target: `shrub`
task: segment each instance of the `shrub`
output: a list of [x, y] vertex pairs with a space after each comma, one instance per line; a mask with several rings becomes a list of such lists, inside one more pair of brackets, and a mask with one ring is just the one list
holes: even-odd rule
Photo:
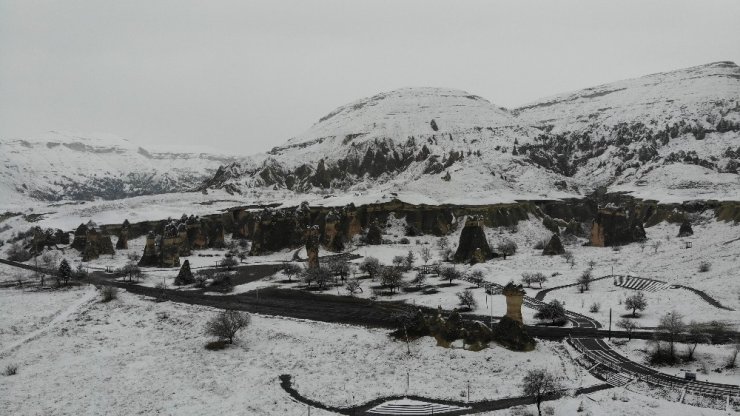
[[458, 297], [460, 306], [468, 309], [466, 310], [473, 310], [478, 306], [473, 293], [469, 288], [461, 292], [457, 292], [456, 295]]
[[699, 265], [699, 272], [708, 272], [711, 268], [711, 263], [710, 263], [707, 261], [701, 261]]
[[18, 366], [15, 364], [8, 364], [5, 369], [3, 373], [3, 375], [8, 376], [16, 375], [17, 374]]
[[24, 262], [31, 259], [32, 255], [28, 250], [24, 248], [18, 243], [13, 243], [10, 247], [7, 252], [7, 256], [8, 260], [19, 262]]
[[226, 341], [222, 340], [218, 340], [216, 341], [212, 341], [207, 343], [205, 347], [208, 350], [214, 351], [216, 350], [220, 350], [224, 349], [228, 345]]
[[404, 237], [402, 237], [399, 241], [400, 244], [404, 244], [405, 245], [410, 244], [410, 240], [408, 238]]
[[102, 297], [101, 301], [105, 303], [117, 299], [118, 293], [118, 288], [114, 286], [110, 286], [106, 285], [99, 288]]
[[207, 322], [205, 330], [206, 334], [217, 337], [220, 341], [224, 341], [232, 344], [238, 332], [247, 327], [251, 320], [250, 316], [246, 313], [233, 310], [224, 310], [219, 313], [213, 318]]
[[600, 310], [600, 303], [595, 302], [590, 306], [589, 311], [592, 313], [598, 313]]

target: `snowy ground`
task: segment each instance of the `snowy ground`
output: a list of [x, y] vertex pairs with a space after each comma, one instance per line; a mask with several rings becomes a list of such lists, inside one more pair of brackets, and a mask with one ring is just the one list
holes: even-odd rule
[[[518, 382], [528, 368], [545, 367], [566, 377], [569, 387], [596, 384], [596, 380], [575, 364], [562, 344], [542, 341], [532, 353], [516, 353], [497, 347], [478, 352], [440, 348], [429, 337], [411, 344], [412, 356], [407, 356], [405, 344], [390, 340], [386, 331], [340, 325], [255, 316], [250, 327], [236, 345], [226, 350], [214, 352], [205, 350], [204, 345], [209, 339], [202, 334], [203, 323], [216, 312], [206, 307], [154, 302], [123, 292], [119, 299], [108, 303], [92, 303], [56, 321], [39, 336], [28, 341], [0, 361], [1, 366], [16, 362], [20, 371], [14, 376], [0, 377], [0, 406], [4, 413], [41, 414], [238, 414], [305, 414], [305, 406], [293, 402], [279, 386], [278, 375], [292, 374], [296, 389], [305, 396], [338, 406], [362, 403], [380, 396], [405, 392], [407, 370], [411, 380], [409, 393], [437, 398], [460, 399], [467, 380], [471, 381], [471, 400], [500, 398], [519, 394]], [[91, 289], [19, 295], [13, 288], [0, 291], [4, 299], [19, 296], [26, 297], [24, 302], [1, 302], [0, 308], [7, 325], [19, 327], [19, 337], [33, 330], [24, 316], [41, 305], [50, 310], [66, 309], [72, 301], [70, 295], [81, 296]]]

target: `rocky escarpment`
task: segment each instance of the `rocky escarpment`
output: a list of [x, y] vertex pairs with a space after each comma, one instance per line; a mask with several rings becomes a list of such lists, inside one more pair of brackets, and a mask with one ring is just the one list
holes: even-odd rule
[[[306, 242], [306, 229], [310, 227], [317, 230], [317, 244], [323, 250], [337, 252], [345, 250], [353, 243], [379, 244], [391, 236], [386, 227], [402, 222], [405, 236], [431, 235], [438, 236], [449, 235], [464, 224], [460, 222], [463, 218], [475, 219], [480, 228], [511, 227], [527, 219], [540, 221], [555, 234], [556, 241], [574, 234], [582, 238], [591, 238], [591, 231], [596, 229], [594, 245], [626, 244], [644, 237], [644, 229], [664, 221], [677, 224], [685, 222], [689, 216], [702, 213], [714, 215], [719, 221], [740, 222], [740, 202], [726, 201], [695, 201], [677, 204], [662, 204], [655, 201], [643, 200], [624, 194], [596, 193], [586, 198], [578, 199], [522, 201], [512, 203], [481, 205], [435, 205], [413, 204], [395, 200], [389, 202], [354, 206], [333, 207], [311, 206], [305, 203], [295, 207], [279, 208], [259, 207], [237, 207], [222, 213], [200, 217], [184, 216], [178, 221], [169, 220], [135, 223], [129, 224], [129, 239], [149, 234], [141, 261], [142, 265], [160, 266], [166, 263], [172, 267], [176, 264], [175, 255], [182, 256], [193, 250], [223, 246], [224, 233], [230, 233], [233, 238], [252, 240], [251, 255], [261, 255], [281, 250], [302, 248]], [[471, 261], [475, 256], [475, 249], [481, 249], [481, 258], [485, 259], [487, 246], [482, 241], [466, 249], [461, 261]], [[122, 226], [118, 224], [100, 227], [104, 232], [112, 234], [120, 233]], [[163, 247], [178, 248], [163, 258]], [[170, 238], [164, 239], [165, 229], [169, 229]], [[552, 254], [560, 252], [560, 246]]]

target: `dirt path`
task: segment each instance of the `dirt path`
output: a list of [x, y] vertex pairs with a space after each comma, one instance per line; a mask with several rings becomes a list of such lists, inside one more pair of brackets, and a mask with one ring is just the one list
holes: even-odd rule
[[0, 353], [0, 358], [3, 358], [11, 354], [21, 346], [36, 339], [56, 326], [65, 321], [72, 315], [85, 309], [91, 305], [97, 299], [97, 291], [91, 287], [87, 287], [86, 293], [64, 310], [59, 313], [46, 325], [28, 334], [22, 338], [5, 347]]
[[[516, 397], [473, 402], [456, 401], [433, 399], [417, 396], [391, 396], [378, 398], [361, 405], [343, 408], [326, 405], [318, 401], [306, 398], [293, 388], [290, 375], [280, 375], [281, 386], [294, 400], [312, 407], [344, 415], [365, 415], [371, 409], [385, 402], [394, 400], [407, 399], [464, 408], [464, 410], [448, 412], [444, 415], [464, 415], [505, 409], [516, 406], [534, 404], [534, 399], [530, 397]], [[575, 395], [589, 394], [594, 392], [612, 388], [610, 384], [600, 384], [575, 390]], [[544, 399], [546, 401], [558, 399], [558, 395], [551, 395]], [[373, 411], [373, 415], [381, 415]]]

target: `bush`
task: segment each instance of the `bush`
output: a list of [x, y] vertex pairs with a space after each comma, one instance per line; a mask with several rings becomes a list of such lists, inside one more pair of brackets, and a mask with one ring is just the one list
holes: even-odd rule
[[216, 340], [218, 341], [213, 341], [206, 344], [205, 348], [208, 350], [212, 351], [221, 350], [227, 347], [227, 342], [223, 340]]
[[710, 263], [707, 261], [701, 261], [699, 265], [699, 272], [708, 272], [711, 268], [711, 263]]
[[592, 313], [598, 313], [600, 310], [600, 303], [596, 303], [596, 302], [590, 306], [589, 311]]
[[118, 292], [118, 288], [114, 286], [107, 286], [107, 285], [99, 288], [102, 297], [101, 301], [105, 303], [117, 299]]
[[24, 262], [30, 260], [32, 256], [30, 252], [26, 249], [22, 247], [19, 243], [15, 243], [10, 246], [7, 252], [7, 257], [9, 261]]
[[400, 245], [401, 244], [405, 244], [404, 245], [410, 244], [410, 240], [408, 238], [404, 237], [399, 240]]
[[17, 374], [18, 366], [15, 364], [8, 364], [5, 369], [3, 373], [3, 375], [8, 376], [16, 375]]
[[233, 310], [225, 310], [219, 313], [206, 324], [205, 334], [217, 337], [221, 341], [227, 342], [231, 345], [238, 332], [247, 327], [251, 321], [250, 316], [246, 313]]

